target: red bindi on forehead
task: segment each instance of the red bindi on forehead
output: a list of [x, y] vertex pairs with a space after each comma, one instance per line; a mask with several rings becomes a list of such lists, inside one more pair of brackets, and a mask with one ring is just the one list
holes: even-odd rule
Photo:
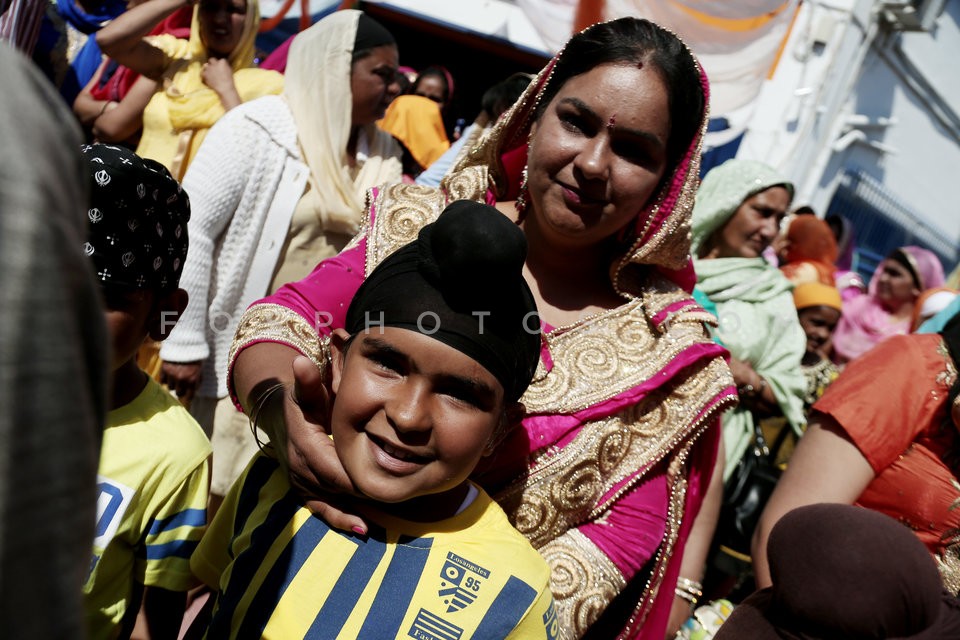
[[612, 114], [608, 120], [607, 125], [606, 125], [608, 129], [611, 129], [615, 126], [616, 122], [616, 114]]

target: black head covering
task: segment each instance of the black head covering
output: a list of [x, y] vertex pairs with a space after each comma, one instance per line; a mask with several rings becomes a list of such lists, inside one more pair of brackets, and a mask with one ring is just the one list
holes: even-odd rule
[[357, 29], [353, 49], [354, 52], [361, 51], [387, 45], [395, 45], [396, 41], [391, 33], [377, 21], [370, 17], [365, 13], [360, 13], [357, 25]]
[[930, 640], [960, 637], [960, 603], [944, 591], [935, 562], [926, 548], [909, 528], [886, 515], [860, 507], [838, 504], [817, 504], [798, 508], [785, 514], [771, 531], [768, 546], [772, 587], [756, 592], [737, 607], [715, 637], [719, 640], [777, 640], [788, 638], [810, 640], [843, 639], [848, 640], [897, 639]]
[[187, 223], [190, 217], [190, 207], [187, 195], [165, 167], [155, 161], [142, 158], [122, 147], [93, 143], [82, 148], [88, 167], [91, 184], [91, 198], [88, 213], [88, 239], [84, 246], [85, 253], [93, 260], [97, 278], [101, 285], [129, 289], [150, 289], [164, 291], [177, 288], [188, 248]]
[[[960, 312], [958, 312], [946, 323], [940, 333], [953, 360], [955, 367], [960, 367]], [[960, 393], [960, 377], [954, 383], [948, 395], [947, 407], [949, 416], [950, 409]], [[956, 424], [956, 428], [960, 428], [960, 424]]]
[[476, 360], [502, 383], [507, 401], [514, 401], [522, 395], [534, 375], [540, 353], [540, 323], [533, 297], [522, 275], [526, 252], [526, 240], [521, 230], [493, 207], [462, 199], [449, 205], [434, 222], [421, 229], [417, 239], [386, 258], [369, 276], [357, 292], [347, 312], [346, 329], [353, 334], [378, 325], [405, 328], [433, 337]]
[[960, 366], [960, 311], [949, 320], [945, 324], [940, 333], [947, 345], [950, 353], [956, 365]]

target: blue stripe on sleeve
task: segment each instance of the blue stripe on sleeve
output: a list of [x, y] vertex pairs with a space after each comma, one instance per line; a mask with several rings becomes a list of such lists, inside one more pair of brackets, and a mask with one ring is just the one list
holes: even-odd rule
[[399, 629], [411, 601], [430, 552], [430, 548], [433, 542], [431, 538], [420, 538], [406, 541], [397, 547], [372, 604], [370, 611], [358, 635], [358, 640], [379, 640], [383, 638], [400, 637]]
[[344, 624], [356, 605], [363, 591], [380, 562], [386, 550], [386, 544], [383, 538], [371, 529], [367, 538], [357, 539], [358, 549], [347, 564], [326, 601], [323, 605], [304, 638], [318, 639], [335, 638], [341, 631]]
[[147, 560], [161, 560], [174, 557], [186, 559], [189, 559], [198, 544], [198, 541], [181, 540], [177, 540], [168, 543], [160, 544], [149, 544], [145, 545], [145, 556]]
[[[261, 568], [262, 561], [274, 541], [281, 535], [290, 535], [285, 531], [290, 525], [291, 519], [300, 506], [296, 501], [284, 498], [274, 503], [265, 519], [251, 534], [249, 548], [239, 555], [234, 561], [229, 582], [218, 598], [218, 609], [214, 614], [207, 632], [207, 639], [234, 637], [231, 633], [232, 620], [238, 606], [246, 591]], [[242, 491], [246, 492], [246, 482]]]
[[488, 639], [493, 640], [500, 640], [506, 637], [519, 623], [537, 595], [536, 590], [515, 576], [511, 576], [490, 607], [472, 637], [478, 640]]
[[329, 526], [318, 517], [312, 517], [304, 523], [285, 547], [274, 563], [266, 577], [259, 587], [245, 614], [236, 636], [242, 638], [260, 638], [273, 612], [281, 601], [286, 590], [295, 577], [299, 573], [310, 554], [319, 544], [324, 535], [330, 530]]
[[245, 526], [248, 519], [257, 505], [260, 491], [269, 480], [273, 473], [278, 469], [279, 465], [275, 460], [266, 456], [259, 456], [244, 479], [240, 494], [238, 498], [234, 522], [234, 539], [238, 536]]
[[206, 524], [206, 509], [185, 509], [185, 510], [159, 521], [155, 520], [149, 528], [148, 535], [157, 535], [163, 532], [184, 526], [195, 527], [204, 527]]

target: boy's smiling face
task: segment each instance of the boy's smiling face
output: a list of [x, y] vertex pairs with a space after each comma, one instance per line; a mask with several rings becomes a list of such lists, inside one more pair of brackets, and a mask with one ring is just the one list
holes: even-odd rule
[[331, 428], [336, 449], [344, 467], [356, 487], [370, 500], [392, 504], [418, 499], [402, 507], [403, 518], [430, 521], [452, 516], [466, 494], [466, 480], [482, 456], [490, 451], [497, 428], [504, 414], [503, 386], [487, 369], [465, 354], [429, 336], [397, 327], [374, 328], [370, 331], [357, 334], [344, 355], [343, 347], [347, 334], [341, 331], [334, 335], [332, 388], [336, 396], [332, 407]]

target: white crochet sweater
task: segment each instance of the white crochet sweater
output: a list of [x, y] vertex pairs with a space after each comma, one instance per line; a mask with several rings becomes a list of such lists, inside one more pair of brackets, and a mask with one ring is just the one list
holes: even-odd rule
[[297, 201], [302, 196], [308, 173], [299, 152], [294, 121], [286, 102], [280, 96], [266, 96], [231, 109], [212, 127], [183, 179], [183, 186], [190, 199], [189, 248], [180, 285], [190, 294], [187, 309], [162, 345], [161, 359], [172, 362], [203, 362], [202, 379], [197, 395], [220, 398], [226, 396], [227, 356], [241, 315], [252, 302], [266, 295]]

